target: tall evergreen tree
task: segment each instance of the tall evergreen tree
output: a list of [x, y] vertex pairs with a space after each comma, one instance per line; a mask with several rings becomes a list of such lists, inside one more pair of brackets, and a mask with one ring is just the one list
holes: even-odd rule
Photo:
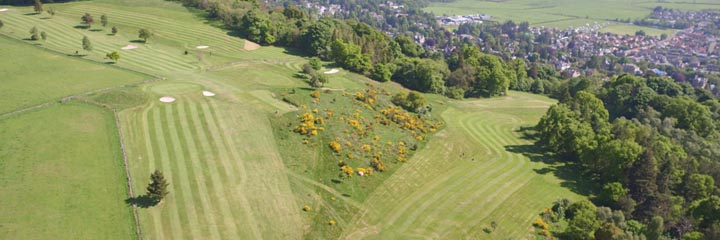
[[158, 170], [151, 174], [151, 182], [147, 188], [147, 196], [151, 199], [156, 203], [159, 203], [169, 192], [167, 188], [169, 184], [164, 177], [163, 173]]

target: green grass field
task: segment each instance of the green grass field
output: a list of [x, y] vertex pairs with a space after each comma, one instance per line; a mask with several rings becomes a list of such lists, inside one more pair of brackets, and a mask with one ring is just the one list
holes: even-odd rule
[[[573, 181], [560, 181], [550, 169], [556, 167], [528, 157], [533, 148], [529, 140], [522, 139], [522, 134], [518, 132], [522, 127], [532, 126], [553, 102], [547, 98], [521, 93], [512, 93], [509, 97], [485, 100], [454, 102], [441, 115], [448, 125], [407, 163], [391, 176], [364, 201], [359, 211], [344, 229], [342, 237], [352, 239], [365, 238], [402, 239], [429, 238], [452, 239], [531, 239], [531, 223], [537, 216], [537, 212], [559, 198], [575, 199], [580, 196], [563, 186], [571, 186]], [[488, 234], [482, 231], [482, 227], [489, 227], [492, 221], [496, 221], [499, 226], [495, 232]]]
[[135, 226], [131, 211], [124, 202], [127, 197], [127, 185], [114, 121], [111, 113], [98, 107], [71, 102], [0, 119], [0, 197], [0, 239], [126, 239], [135, 237]]
[[671, 35], [676, 33], [679, 30], [671, 29], [660, 29], [645, 27], [631, 25], [621, 24], [617, 24], [615, 25], [611, 25], [604, 27], [599, 30], [601, 32], [608, 32], [617, 34], [628, 35], [635, 35], [636, 32], [640, 30], [644, 31], [648, 35], [655, 36], [659, 36], [663, 34]]
[[440, 15], [453, 15], [476, 14], [482, 13], [491, 15], [495, 20], [502, 21], [512, 20], [516, 22], [527, 21], [534, 26], [541, 26], [563, 28], [581, 26], [587, 24], [599, 23], [619, 19], [638, 19], [649, 15], [653, 8], [657, 6], [683, 10], [720, 9], [720, 3], [713, 0], [697, 0], [695, 5], [689, 1], [679, 0], [671, 0], [662, 2], [639, 0], [557, 0], [551, 1], [527, 0], [492, 1], [482, 0], [458, 0], [448, 3], [434, 2], [425, 10]]
[[[531, 222], [540, 210], [559, 198], [581, 198], [574, 183], [569, 177], [562, 167], [546, 164], [519, 130], [534, 124], [553, 101], [545, 97], [513, 92], [507, 97], [481, 100], [453, 101], [434, 95], [427, 95], [434, 107], [433, 116], [446, 122], [444, 128], [423, 142], [407, 163], [388, 163], [390, 170], [365, 179], [358, 177], [339, 183], [333, 181], [338, 172], [336, 165], [314, 160], [325, 158], [328, 151], [309, 148], [294, 137], [283, 139], [279, 131], [288, 131], [283, 119], [296, 120], [302, 110], [281, 100], [282, 94], [290, 91], [307, 94], [307, 83], [293, 76], [307, 60], [292, 50], [270, 47], [249, 51], [244, 49], [245, 41], [203, 22], [196, 14], [175, 3], [159, 0], [104, 0], [51, 5], [60, 12], [52, 18], [45, 15], [26, 15], [32, 8], [11, 7], [0, 15], [5, 24], [0, 33], [16, 39], [26, 38], [31, 27], [35, 26], [51, 35], [47, 41], [11, 40], [22, 47], [36, 48], [29, 44], [72, 55], [80, 48], [80, 40], [84, 34], [91, 38], [97, 49], [82, 58], [103, 63], [107, 51], [120, 51], [122, 58], [115, 66], [153, 74], [165, 80], [132, 87], [123, 87], [79, 98], [118, 108], [135, 192], [143, 195], [152, 170], [162, 170], [170, 183], [170, 195], [159, 205], [138, 209], [144, 239], [294, 239], [373, 238], [396, 239], [419, 238], [478, 238], [482, 239], [531, 238]], [[108, 194], [102, 189], [89, 189], [81, 195], [90, 206], [65, 205], [49, 210], [33, 207], [55, 197], [39, 195], [38, 199], [26, 199], [26, 205], [1, 200], [15, 212], [0, 218], [0, 238], [36, 238], [65, 237], [88, 238], [110, 235], [120, 238], [134, 238], [134, 229], [130, 207], [123, 202], [127, 198], [120, 152], [111, 112], [101, 108], [73, 101], [0, 119], [0, 138], [49, 145], [54, 133], [63, 137], [79, 137], [45, 149], [48, 156], [75, 156], [86, 150], [80, 142], [101, 150], [72, 160], [112, 158], [111, 166], [88, 166], [115, 182], [97, 182], [112, 185], [114, 193]], [[102, 232], [91, 232], [90, 225], [72, 221], [61, 227], [72, 229], [57, 235], [53, 231], [27, 233], [28, 237], [5, 230], [9, 221], [15, 229], [31, 229], [39, 218], [26, 219], [21, 212], [29, 210], [53, 214], [50, 219], [69, 216], [80, 219], [86, 213], [118, 218], [111, 226], [100, 220], [94, 222]], [[71, 189], [77, 184], [45, 176], [37, 178], [37, 182], [23, 182], [32, 171], [17, 158], [0, 158], [0, 169], [7, 173], [0, 191], [4, 196], [24, 186], [42, 191], [41, 183], [52, 182], [58, 185], [55, 189]], [[367, 89], [369, 84], [391, 92], [403, 91], [397, 84], [376, 82], [342, 70], [329, 76], [327, 100]], [[120, 35], [108, 36], [109, 26], [100, 31], [78, 30], [79, 18], [85, 12], [108, 15], [112, 26], [120, 27]], [[92, 139], [74, 125], [89, 126], [82, 117], [96, 114], [99, 122], [95, 132], [108, 139]], [[157, 33], [148, 44], [135, 42], [137, 28], [152, 27]], [[0, 154], [37, 157], [31, 149], [7, 145]], [[60, 86], [96, 81], [82, 78], [83, 71], [68, 69], [72, 72]], [[488, 235], [481, 230], [493, 221], [499, 222], [498, 230]], [[18, 136], [32, 126], [52, 129]], [[383, 130], [378, 133], [382, 139], [391, 139], [396, 132]], [[172, 103], [160, 103], [162, 95], [178, 99]], [[336, 107], [350, 109], [354, 105], [346, 101]], [[138, 45], [138, 49], [118, 50], [129, 44]], [[205, 90], [217, 93], [212, 98], [200, 93]], [[21, 66], [2, 64], [22, 73]], [[196, 50], [196, 45], [209, 45], [209, 50]], [[313, 206], [311, 212], [302, 212], [303, 205]], [[56, 56], [70, 62], [77, 57]], [[107, 209], [97, 209], [98, 204], [106, 202]], [[28, 61], [38, 61], [39, 57], [30, 56]], [[16, 81], [33, 78], [31, 74]], [[306, 96], [295, 101], [309, 101]], [[7, 101], [20, 101], [18, 96]]]
[[150, 78], [150, 76], [126, 71], [101, 64], [65, 56], [51, 52], [11, 39], [0, 36], [0, 55], [5, 56], [0, 59], [0, 75], [3, 79], [0, 89], [4, 95], [0, 100], [0, 114], [27, 107], [59, 99], [73, 94], [145, 80]]

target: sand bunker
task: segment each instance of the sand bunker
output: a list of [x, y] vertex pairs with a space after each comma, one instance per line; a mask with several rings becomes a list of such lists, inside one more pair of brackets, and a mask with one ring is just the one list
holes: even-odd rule
[[176, 99], [172, 97], [166, 96], [165, 97], [161, 97], [159, 100], [162, 102], [166, 103], [170, 103], [176, 101]]
[[337, 69], [332, 69], [323, 73], [326, 74], [334, 74], [339, 72], [341, 70]]
[[0, 8], [0, 12], [4, 12], [9, 10], [6, 8], [2, 8], [1, 10]]
[[134, 45], [127, 45], [127, 46], [120, 48], [123, 50], [130, 50], [139, 48], [138, 46]]
[[212, 92], [208, 91], [204, 91], [202, 92], [203, 96], [210, 97], [215, 96], [216, 94]]
[[198, 46], [195, 48], [200, 49], [206, 49], [210, 47], [208, 46]]
[[246, 40], [244, 40], [244, 49], [250, 51], [259, 49], [261, 46], [259, 44]]

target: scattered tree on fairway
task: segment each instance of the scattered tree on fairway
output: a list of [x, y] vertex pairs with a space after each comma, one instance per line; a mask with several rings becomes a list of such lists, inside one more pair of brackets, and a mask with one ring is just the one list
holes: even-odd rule
[[108, 21], [108, 19], [106, 15], [102, 15], [101, 18], [101, 23], [104, 28], [107, 25]]
[[113, 26], [111, 30], [112, 34], [115, 35], [118, 33], [118, 28], [114, 26]]
[[35, 27], [33, 27], [30, 31], [31, 36], [30, 39], [33, 40], [39, 40], [40, 38], [39, 32], [37, 28]]
[[34, 3], [34, 10], [36, 13], [40, 13], [44, 11], [42, 3], [41, 4], [40, 0], [35, 0]]
[[91, 42], [89, 38], [86, 36], [84, 36], [82, 40], [82, 48], [87, 51], [92, 51], [93, 47]]
[[91, 14], [87, 13], [81, 17], [82, 22], [88, 26], [88, 28], [90, 28], [94, 22], [93, 16]]
[[116, 51], [114, 51], [114, 52], [106, 54], [106, 58], [108, 58], [114, 61], [115, 63], [120, 58], [120, 54]]
[[48, 36], [46, 33], [46, 31], [45, 33], [44, 31], [40, 33], [40, 35], [43, 41], [46, 41]]
[[51, 16], [51, 17], [55, 15], [56, 13], [55, 9], [53, 8], [51, 8], [47, 10], [48, 14], [52, 15]]
[[163, 175], [159, 170], [157, 170], [151, 174], [151, 182], [147, 188], [147, 196], [151, 199], [156, 203], [159, 203], [168, 193], [167, 188], [169, 185]]
[[3, 21], [1, 19], [0, 21], [0, 27], [1, 29], [4, 25]]
[[153, 36], [153, 34], [151, 30], [143, 28], [139, 30], [139, 36], [137, 36], [145, 41], [143, 42], [147, 42], [147, 39]]

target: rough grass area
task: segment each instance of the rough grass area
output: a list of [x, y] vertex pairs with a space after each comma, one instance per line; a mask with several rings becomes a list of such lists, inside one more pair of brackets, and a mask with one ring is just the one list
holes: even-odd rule
[[536, 26], [566, 28], [572, 26], [576, 27], [597, 22], [611, 21], [615, 19], [638, 19], [649, 15], [653, 8], [657, 6], [682, 10], [720, 9], [720, 3], [714, 0], [700, 0], [696, 1], [676, 0], [663, 1], [629, 0], [557, 0], [549, 1], [527, 0], [494, 1], [474, 0], [458, 0], [450, 2], [432, 2], [430, 6], [424, 10], [440, 15], [453, 15], [476, 14], [484, 13], [492, 16], [495, 20], [502, 21], [512, 20], [516, 22], [527, 21]]
[[35, 105], [59, 99], [66, 96], [102, 88], [141, 81], [150, 77], [146, 75], [134, 73], [92, 62], [56, 54], [27, 44], [19, 41], [0, 36], [0, 71], [1, 78], [0, 91], [3, 95], [0, 99], [0, 114]]
[[119, 110], [140, 106], [146, 104], [150, 101], [149, 96], [138, 87], [124, 87], [94, 94], [89, 97], [97, 103], [109, 106]]
[[114, 121], [111, 112], [99, 107], [71, 102], [25, 113], [0, 120], [0, 197], [0, 239], [135, 239], [135, 225], [130, 207], [123, 202], [127, 197], [127, 185]]

